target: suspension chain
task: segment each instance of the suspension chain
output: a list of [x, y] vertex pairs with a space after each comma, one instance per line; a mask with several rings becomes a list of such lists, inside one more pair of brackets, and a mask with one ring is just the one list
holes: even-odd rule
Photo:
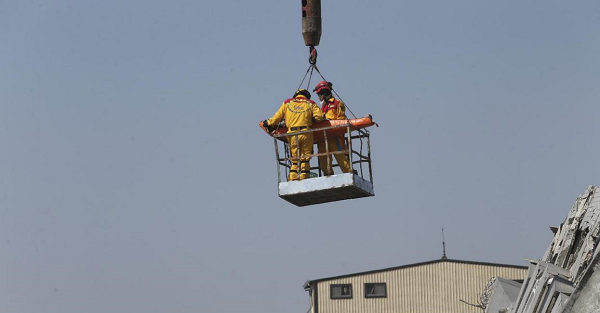
[[[306, 72], [298, 88], [299, 90], [306, 79], [307, 75], [309, 76], [307, 85], [305, 89], [309, 90], [311, 79], [315, 69], [319, 75], [323, 79], [321, 80], [327, 81], [320, 71], [317, 65], [317, 49], [313, 45], [309, 49], [309, 67]], [[344, 102], [346, 108], [350, 112], [354, 118], [358, 118], [356, 116], [348, 106], [342, 99], [336, 91], [332, 88], [333, 92], [340, 101]]]

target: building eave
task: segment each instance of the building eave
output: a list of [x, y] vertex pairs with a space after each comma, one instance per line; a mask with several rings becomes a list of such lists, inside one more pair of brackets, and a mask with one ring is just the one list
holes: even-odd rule
[[330, 280], [353, 277], [363, 275], [383, 272], [401, 269], [432, 264], [439, 263], [447, 262], [452, 263], [458, 263], [476, 265], [494, 266], [501, 267], [507, 267], [523, 269], [528, 269], [528, 266], [522, 266], [514, 265], [483, 262], [470, 261], [451, 259], [438, 259], [429, 261], [399, 266], [386, 268], [375, 270], [354, 273], [337, 276], [316, 279], [312, 280], [308, 280], [304, 285], [306, 291], [306, 286], [310, 286], [311, 283], [317, 283]]

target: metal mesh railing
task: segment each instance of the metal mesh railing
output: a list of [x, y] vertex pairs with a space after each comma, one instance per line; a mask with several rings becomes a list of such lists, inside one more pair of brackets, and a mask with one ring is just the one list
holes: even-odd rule
[[[355, 130], [349, 122], [347, 124], [304, 130], [273, 135], [275, 148], [277, 165], [278, 183], [282, 181], [282, 173], [287, 178], [291, 170], [291, 162], [295, 161], [299, 166], [302, 159], [311, 158], [310, 165], [311, 178], [325, 176], [318, 161], [319, 157], [326, 157], [327, 163], [325, 167], [333, 172], [335, 167], [339, 168], [339, 164], [332, 164], [333, 157], [328, 157], [338, 154], [347, 154], [350, 165], [350, 171], [358, 175], [363, 179], [373, 182], [371, 153], [370, 148], [370, 133], [364, 129]], [[316, 147], [312, 147], [313, 153], [308, 155], [300, 155], [301, 149], [298, 149], [298, 155], [292, 157], [289, 145], [289, 138], [293, 138], [297, 143], [300, 135], [311, 133], [315, 134], [322, 131], [325, 152], [318, 153], [314, 153]], [[339, 150], [329, 146], [327, 132], [340, 128], [345, 128], [343, 135], [338, 135], [345, 143], [345, 149]], [[283, 147], [280, 147], [278, 140], [283, 140]], [[301, 166], [298, 167], [298, 176], [301, 172]], [[313, 166], [315, 158], [317, 165]]]

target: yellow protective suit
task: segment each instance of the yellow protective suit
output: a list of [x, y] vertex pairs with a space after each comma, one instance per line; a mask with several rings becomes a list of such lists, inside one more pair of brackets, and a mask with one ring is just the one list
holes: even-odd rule
[[[345, 112], [345, 104], [342, 102], [332, 97], [327, 100], [325, 100], [321, 109], [325, 113], [325, 117], [329, 120], [334, 120], [347, 119]], [[338, 137], [328, 138], [327, 141], [329, 152], [346, 150], [346, 144], [343, 136], [336, 136]], [[333, 175], [333, 167], [329, 168], [327, 164], [332, 164], [332, 155], [327, 156], [320, 156], [319, 158], [320, 168], [325, 176]], [[349, 160], [348, 155], [344, 154], [335, 154], [336, 160], [342, 172], [347, 173], [351, 171], [351, 166]], [[326, 153], [325, 142], [318, 142], [318, 153]]]
[[[288, 133], [292, 133], [305, 130], [312, 128], [313, 120], [317, 122], [323, 120], [324, 114], [314, 102], [301, 95], [297, 95], [296, 97], [286, 100], [272, 118], [267, 120], [268, 126], [273, 126], [277, 125], [284, 119], [288, 129]], [[288, 178], [289, 181], [310, 178], [310, 156], [313, 152], [314, 139], [312, 132], [295, 136], [288, 136], [288, 141], [292, 158], [290, 172]], [[300, 157], [300, 175], [298, 175], [298, 154]]]

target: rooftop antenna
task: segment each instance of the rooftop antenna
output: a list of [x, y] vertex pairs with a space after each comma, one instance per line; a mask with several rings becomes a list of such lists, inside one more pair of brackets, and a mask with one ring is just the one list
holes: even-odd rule
[[445, 245], [444, 230], [442, 225], [442, 230], [443, 246], [443, 254], [442, 258], [443, 260], [447, 259], [445, 248]]

